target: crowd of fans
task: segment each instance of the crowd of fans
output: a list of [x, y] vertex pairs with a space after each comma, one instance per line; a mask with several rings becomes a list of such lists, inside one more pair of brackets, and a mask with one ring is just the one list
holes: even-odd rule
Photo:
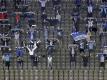
[[[38, 0], [38, 3], [40, 6], [41, 23], [43, 27], [44, 37], [44, 42], [46, 53], [46, 55], [44, 55], [38, 56], [37, 52], [39, 51], [43, 42], [42, 41], [38, 35], [37, 35], [39, 31], [37, 27], [39, 26], [36, 23], [35, 17], [35, 13], [36, 12], [32, 11], [31, 6], [29, 6], [30, 0], [26, 1], [26, 6], [25, 3], [23, 0], [13, 0], [13, 13], [10, 14], [8, 11], [8, 6], [7, 8], [8, 2], [5, 1], [7, 0], [1, 0], [0, 4], [0, 35], [1, 45], [0, 49], [2, 53], [2, 58], [3, 62], [8, 68], [9, 69], [11, 61], [12, 63], [12, 58], [14, 57], [13, 53], [15, 53], [16, 57], [17, 67], [19, 68], [20, 66], [23, 70], [24, 62], [24, 56], [28, 53], [30, 60], [31, 66], [38, 66], [39, 58], [47, 57], [47, 67], [51, 69], [52, 69], [53, 53], [55, 50], [58, 43], [63, 40], [65, 34], [63, 28], [62, 29], [60, 25], [61, 23], [61, 17], [62, 19], [61, 12], [61, 4], [63, 4], [63, 1], [59, 0], [52, 0], [53, 8], [52, 10], [54, 11], [55, 17], [48, 17], [47, 13], [46, 12], [47, 2], [51, 1], [49, 0]], [[84, 20], [86, 21], [86, 26], [84, 31], [81, 31], [81, 28], [80, 22], [82, 18], [80, 13], [82, 4], [82, 0], [74, 0], [71, 2], [74, 2], [75, 6], [72, 11], [71, 15], [73, 24], [71, 32], [71, 37], [69, 33], [69, 35], [72, 39], [72, 44], [69, 44], [68, 47], [69, 54], [70, 60], [70, 67], [75, 66], [78, 58], [76, 57], [79, 55], [81, 55], [83, 66], [86, 67], [89, 65], [90, 61], [90, 57], [94, 55], [91, 54], [94, 53], [96, 50], [97, 38], [101, 39], [100, 40], [101, 45], [100, 49], [101, 48], [100, 52], [95, 56], [98, 58], [100, 65], [100, 67], [104, 67], [105, 69], [105, 61], [107, 58], [107, 48], [105, 44], [106, 44], [106, 36], [105, 36], [107, 28], [106, 16], [107, 14], [107, 8], [106, 4], [107, 4], [106, 0], [102, 0], [102, 5], [100, 5], [99, 9], [99, 13], [102, 21], [100, 22], [97, 21], [97, 18], [94, 17], [94, 15], [96, 7], [95, 3], [91, 0], [86, 0], [87, 8], [87, 16]], [[50, 27], [51, 26], [54, 26], [56, 38], [49, 38], [48, 34], [49, 30], [47, 26], [48, 23]], [[14, 27], [12, 27], [12, 25], [10, 22], [10, 16], [14, 17]], [[20, 23], [24, 21], [25, 21], [26, 25], [23, 25], [27, 27], [22, 27]], [[99, 24], [97, 23], [100, 23], [100, 27], [96, 26]], [[95, 38], [93, 40], [93, 36], [94, 34]]]

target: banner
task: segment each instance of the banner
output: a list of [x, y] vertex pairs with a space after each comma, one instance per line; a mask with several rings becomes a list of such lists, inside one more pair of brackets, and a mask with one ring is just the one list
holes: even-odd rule
[[80, 41], [78, 40], [86, 39], [87, 38], [87, 34], [82, 32], [75, 32], [71, 33], [71, 35], [75, 41]]

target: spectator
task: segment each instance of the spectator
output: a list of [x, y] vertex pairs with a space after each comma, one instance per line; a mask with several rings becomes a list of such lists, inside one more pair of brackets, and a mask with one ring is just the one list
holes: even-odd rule
[[1, 37], [2, 46], [8, 46], [9, 44], [10, 38], [4, 38], [6, 37], [2, 38]]
[[94, 25], [94, 21], [90, 19], [86, 22], [88, 22], [88, 29], [91, 33], [92, 31], [92, 29]]
[[16, 21], [16, 24], [18, 24], [20, 20], [20, 15], [18, 14], [17, 13], [15, 17]]
[[92, 39], [90, 39], [92, 35], [90, 31], [89, 32], [88, 30], [87, 35], [86, 41], [88, 42]]
[[31, 46], [31, 48], [27, 46], [28, 47], [26, 47], [29, 52], [31, 63], [32, 66], [36, 65], [35, 64], [34, 60], [35, 60], [34, 52], [37, 48], [36, 42], [33, 43], [35, 44]]
[[89, 4], [88, 7], [88, 13], [87, 17], [92, 17], [93, 13], [93, 8], [92, 4]]
[[81, 54], [82, 52], [85, 53], [84, 51], [85, 47], [85, 43], [82, 41], [80, 41], [79, 46], [79, 50]]
[[28, 37], [29, 41], [35, 41], [36, 40], [37, 32], [36, 32], [34, 27], [31, 27], [28, 32]]
[[52, 69], [52, 56], [48, 55], [48, 68], [51, 69]]
[[100, 8], [100, 13], [101, 17], [105, 18], [106, 16], [107, 10], [106, 5], [101, 5]]
[[47, 47], [47, 51], [48, 55], [52, 55], [53, 52], [55, 47], [52, 41], [50, 41], [48, 46]]
[[46, 5], [47, 0], [39, 0], [39, 1], [41, 5], [41, 12], [43, 13], [45, 11]]
[[88, 65], [89, 58], [85, 53], [82, 57], [83, 65], [85, 67], [89, 66]]
[[100, 66], [100, 67], [104, 67], [105, 69], [105, 58], [103, 54], [102, 55], [101, 54], [99, 58]]
[[10, 53], [8, 52], [6, 53], [4, 53], [2, 57], [3, 62], [8, 69], [9, 70], [11, 58], [12, 57]]
[[60, 24], [61, 21], [61, 16], [59, 12], [57, 12], [56, 16], [56, 20], [57, 18]]
[[17, 67], [18, 69], [20, 65], [21, 66], [23, 70], [24, 60], [23, 62], [23, 57], [22, 56], [18, 56], [17, 59]]
[[22, 47], [18, 47], [17, 49], [16, 47], [16, 56], [19, 57], [23, 57], [24, 53], [24, 51]]
[[55, 49], [55, 45], [57, 44], [59, 40], [55, 39], [51, 39], [49, 40], [48, 38], [47, 43], [48, 41], [47, 50], [48, 55], [52, 55], [52, 53], [53, 53]]
[[57, 29], [57, 35], [58, 39], [63, 39], [64, 33], [64, 32], [59, 26]]
[[76, 66], [76, 61], [77, 53], [76, 52], [75, 47], [76, 46], [73, 45], [69, 46], [70, 52], [69, 50], [70, 54], [70, 69], [72, 65], [75, 66]]
[[76, 9], [78, 8], [74, 9], [72, 15], [73, 24], [75, 27], [77, 32], [78, 30], [79, 32], [79, 27], [80, 15], [79, 11]]
[[20, 45], [19, 41], [20, 37], [20, 33], [19, 32], [15, 32], [14, 35], [15, 45], [18, 46]]
[[87, 44], [89, 52], [89, 53], [93, 52], [95, 45], [95, 41], [89, 41]]
[[17, 10], [19, 5], [20, 5], [21, 1], [22, 0], [13, 0], [14, 4], [15, 10]]

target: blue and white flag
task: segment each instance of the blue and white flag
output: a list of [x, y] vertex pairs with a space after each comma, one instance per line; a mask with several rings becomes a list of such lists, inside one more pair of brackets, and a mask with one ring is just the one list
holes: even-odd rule
[[75, 32], [71, 33], [71, 35], [75, 41], [80, 41], [78, 40], [86, 39], [87, 38], [87, 34], [82, 32]]

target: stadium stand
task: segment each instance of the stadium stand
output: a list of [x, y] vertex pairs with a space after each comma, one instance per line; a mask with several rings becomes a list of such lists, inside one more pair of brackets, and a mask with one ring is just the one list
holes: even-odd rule
[[107, 28], [106, 13], [107, 9], [106, 4], [107, 4], [106, 0], [0, 0], [0, 54], [0, 65], [0, 80], [106, 80], [107, 78], [107, 66], [106, 62], [107, 58], [107, 37], [106, 39], [107, 32]]

